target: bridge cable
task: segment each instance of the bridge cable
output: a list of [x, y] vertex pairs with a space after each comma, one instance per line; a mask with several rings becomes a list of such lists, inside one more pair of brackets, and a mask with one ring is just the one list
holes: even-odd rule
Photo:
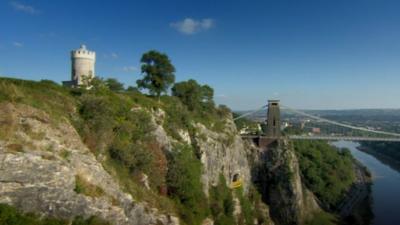
[[268, 105], [265, 105], [261, 107], [260, 108], [255, 110], [241, 115], [233, 119], [233, 121], [237, 120], [242, 118], [253, 114], [257, 112], [261, 111], [266, 108], [267, 108]]
[[293, 109], [287, 106], [285, 106], [281, 105], [281, 107], [288, 110], [301, 115], [314, 119], [325, 122], [331, 124], [348, 128], [356, 130], [359, 130], [373, 133], [387, 135], [393, 136], [400, 137], [400, 134], [398, 133], [389, 132], [372, 130], [367, 128], [354, 126], [338, 122], [312, 115], [299, 110]]

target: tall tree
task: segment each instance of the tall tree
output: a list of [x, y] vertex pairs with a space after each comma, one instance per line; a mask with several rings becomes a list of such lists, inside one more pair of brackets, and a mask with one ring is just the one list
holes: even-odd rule
[[166, 92], [171, 85], [175, 82], [175, 74], [174, 76], [175, 69], [167, 55], [154, 50], [152, 50], [143, 54], [141, 60], [142, 65], [141, 67], [141, 71], [144, 76], [143, 79], [137, 80], [137, 86], [142, 89], [149, 89], [150, 94], [154, 94], [158, 97], [160, 97], [161, 93]]
[[108, 78], [105, 82], [108, 88], [112, 91], [119, 92], [124, 90], [124, 87], [123, 83], [119, 82], [117, 79], [113, 78]]
[[209, 108], [214, 106], [213, 96], [214, 92], [210, 86], [206, 85], [202, 85], [198, 84], [195, 80], [191, 79], [190, 80], [177, 83], [173, 86], [172, 91], [172, 95], [177, 97], [187, 106], [189, 110], [193, 111], [201, 107], [205, 107]]

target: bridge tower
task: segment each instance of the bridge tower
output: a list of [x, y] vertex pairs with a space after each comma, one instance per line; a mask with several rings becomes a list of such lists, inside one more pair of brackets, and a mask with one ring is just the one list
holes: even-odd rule
[[276, 138], [280, 137], [281, 133], [280, 122], [280, 113], [279, 100], [269, 100], [268, 103], [267, 122], [267, 127], [266, 136], [268, 137], [272, 137]]

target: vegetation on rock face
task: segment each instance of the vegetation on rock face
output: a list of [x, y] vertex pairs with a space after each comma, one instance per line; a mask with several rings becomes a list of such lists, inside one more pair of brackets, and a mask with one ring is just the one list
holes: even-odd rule
[[104, 195], [104, 190], [99, 187], [88, 182], [86, 179], [79, 175], [76, 175], [75, 178], [75, 187], [74, 191], [77, 193], [82, 194], [93, 197], [99, 197]]
[[338, 221], [336, 217], [331, 214], [322, 211], [312, 215], [312, 219], [309, 220], [305, 222], [305, 225], [333, 225], [338, 224], [339, 221]]
[[[119, 181], [121, 187], [139, 201], [145, 201], [162, 211], [179, 215], [184, 224], [199, 224], [207, 217], [211, 217], [218, 224], [234, 224], [232, 192], [226, 185], [225, 180], [220, 181], [218, 187], [210, 188], [210, 200], [205, 196], [200, 179], [202, 171], [202, 165], [195, 150], [196, 146], [195, 142], [190, 146], [183, 144], [179, 131], [189, 131], [189, 135], [194, 135], [197, 129], [194, 124], [201, 123], [211, 130], [218, 132], [224, 131], [226, 119], [230, 114], [230, 110], [225, 106], [215, 107], [212, 96], [212, 91], [208, 90], [203, 95], [203, 99], [197, 99], [199, 104], [194, 111], [189, 110], [187, 103], [177, 96], [161, 96], [159, 101], [151, 96], [147, 96], [135, 90], [127, 91], [122, 91], [118, 88], [113, 91], [107, 84], [107, 80], [99, 79], [92, 80], [90, 90], [83, 89], [69, 89], [51, 82], [34, 82], [11, 79], [0, 79], [0, 84], [9, 88], [0, 89], [0, 101], [26, 104], [43, 110], [53, 117], [68, 119], [75, 127], [84, 142], [95, 155], [101, 160], [106, 170]], [[178, 141], [170, 151], [166, 151], [159, 146], [154, 136], [155, 125], [162, 126], [169, 135]], [[76, 176], [75, 192], [95, 197], [102, 195], [102, 191], [87, 182], [81, 177]], [[252, 212], [254, 201], [247, 200], [248, 196], [240, 196], [244, 208], [243, 221], [248, 221], [255, 216]], [[146, 175], [148, 179], [149, 191], [142, 180]], [[162, 111], [156, 121], [152, 121], [152, 116]], [[42, 100], [37, 102], [36, 97]]]
[[195, 156], [191, 147], [184, 145], [176, 145], [174, 151], [168, 155], [168, 172], [167, 176], [168, 194], [171, 198], [175, 199], [180, 210], [181, 217], [186, 224], [194, 224], [192, 225], [200, 224], [204, 218], [208, 215], [207, 199], [202, 189], [202, 185], [200, 180], [201, 172], [201, 163]]
[[[259, 225], [269, 224], [270, 220], [267, 205], [262, 201], [262, 197], [260, 193], [258, 192], [254, 186], [251, 186], [247, 195], [247, 196], [241, 195], [243, 196], [241, 200], [242, 208], [244, 208], [244, 215], [246, 219], [247, 224], [249, 224], [254, 220], [252, 219], [257, 219]], [[252, 210], [248, 209], [246, 209], [245, 201], [249, 201], [250, 202], [252, 206]], [[251, 205], [249, 204], [247, 203], [247, 205]]]
[[343, 149], [339, 150], [323, 141], [294, 141], [294, 147], [298, 156], [301, 172], [306, 184], [311, 191], [316, 194], [319, 200], [328, 207], [334, 208], [344, 197], [345, 192], [350, 188], [355, 178], [353, 166], [353, 158], [349, 150]]
[[210, 207], [211, 213], [214, 219], [215, 225], [226, 225], [235, 224], [233, 215], [234, 207], [233, 197], [232, 192], [226, 185], [226, 181], [223, 175], [220, 175], [219, 181], [217, 186], [211, 188], [210, 193]]
[[[71, 224], [71, 221], [47, 217], [43, 218], [37, 215], [30, 213], [23, 214], [14, 207], [4, 204], [0, 204], [0, 224], [3, 225], [67, 225]], [[93, 216], [91, 218], [85, 219], [81, 217], [77, 217], [72, 221], [72, 225], [108, 225], [109, 223], [97, 217]]]

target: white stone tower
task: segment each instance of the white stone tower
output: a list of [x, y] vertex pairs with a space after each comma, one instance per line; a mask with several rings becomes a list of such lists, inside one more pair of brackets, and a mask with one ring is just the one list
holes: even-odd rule
[[96, 55], [94, 51], [88, 51], [85, 45], [80, 45], [82, 46], [78, 49], [71, 51], [71, 81], [64, 82], [63, 81], [64, 85], [71, 86], [76, 86], [83, 85], [85, 81], [87, 81], [95, 77], [95, 63]]

